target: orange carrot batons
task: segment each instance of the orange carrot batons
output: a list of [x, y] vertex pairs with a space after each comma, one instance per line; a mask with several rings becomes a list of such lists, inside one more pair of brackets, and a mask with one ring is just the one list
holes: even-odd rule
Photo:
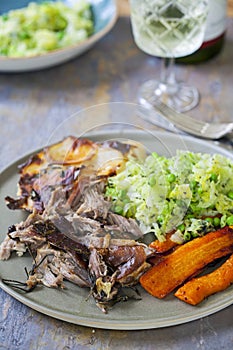
[[144, 289], [157, 298], [163, 298], [177, 287], [179, 286], [189, 278], [193, 276], [211, 262], [219, 258], [227, 255], [233, 252], [233, 229], [227, 226], [214, 232], [211, 232], [202, 237], [199, 237], [177, 248], [176, 250], [169, 254], [159, 263], [150, 268], [145, 274], [141, 276], [140, 281], [141, 284]]
[[196, 278], [194, 278], [185, 284], [180, 288], [176, 291], [175, 296], [181, 300], [192, 305], [197, 305], [207, 297], [213, 294], [224, 290], [230, 286], [233, 282], [233, 253], [221, 266], [212, 272], [206, 275]]

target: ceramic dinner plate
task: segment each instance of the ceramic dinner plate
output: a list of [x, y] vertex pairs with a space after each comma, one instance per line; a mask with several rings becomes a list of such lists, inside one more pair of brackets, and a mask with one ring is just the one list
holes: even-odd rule
[[[81, 325], [99, 328], [123, 330], [127, 330], [148, 329], [176, 325], [192, 321], [214, 313], [232, 304], [233, 296], [233, 286], [220, 293], [213, 295], [197, 306], [193, 307], [180, 301], [171, 294], [163, 300], [156, 299], [140, 288], [141, 300], [132, 300], [116, 304], [106, 315], [96, 307], [94, 300], [90, 297], [88, 289], [82, 289], [66, 281], [66, 289], [54, 289], [41, 286], [36, 287], [33, 292], [26, 294], [19, 292], [0, 282], [1, 288], [24, 304], [40, 312], [58, 319]], [[189, 137], [184, 137], [164, 132], [155, 132], [149, 135], [144, 132], [135, 131], [127, 132], [126, 130], [121, 132], [111, 132], [99, 133], [90, 137], [95, 141], [101, 141], [112, 138], [118, 139], [123, 137], [127, 139], [131, 139], [142, 142], [148, 150], [157, 152], [164, 155], [169, 156], [173, 155], [177, 149], [189, 150], [195, 152], [220, 153], [232, 159], [231, 153], [210, 143]], [[15, 196], [16, 190], [16, 184], [18, 180], [17, 165], [25, 161], [29, 157], [27, 156], [16, 162], [3, 171], [0, 177], [0, 215], [1, 219], [0, 228], [0, 242], [4, 239], [9, 225], [16, 223], [25, 218], [21, 211], [12, 211], [6, 208], [3, 198], [7, 195]], [[25, 266], [30, 270], [32, 262], [30, 256], [16, 257], [14, 254], [8, 261], [0, 261], [0, 278], [14, 279], [24, 281], [26, 277], [24, 270]]]
[[[0, 56], [0, 72], [22, 72], [42, 69], [54, 66], [60, 64], [80, 55], [89, 49], [110, 31], [113, 27], [117, 18], [117, 9], [115, 0], [88, 0], [92, 5], [94, 16], [94, 34], [82, 42], [59, 49], [48, 52], [43, 54], [30, 57], [21, 57], [13, 58]], [[4, 13], [10, 10], [26, 6], [31, 1], [27, 0], [0, 0], [0, 14]], [[61, 0], [70, 6], [79, 0]], [[34, 0], [34, 1], [41, 2], [41, 0]]]

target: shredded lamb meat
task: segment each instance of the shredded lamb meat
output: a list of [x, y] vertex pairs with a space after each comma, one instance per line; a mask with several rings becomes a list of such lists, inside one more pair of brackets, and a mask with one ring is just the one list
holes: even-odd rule
[[[89, 287], [98, 307], [105, 312], [115, 302], [121, 299], [121, 291], [123, 287], [130, 287], [136, 285], [140, 276], [151, 266], [147, 261], [149, 257], [153, 255], [154, 250], [136, 240], [143, 235], [135, 219], [128, 219], [111, 212], [111, 203], [104, 198], [104, 192], [107, 176], [103, 175], [104, 170], [96, 172], [77, 161], [77, 159], [70, 161], [68, 157], [63, 165], [60, 160], [55, 164], [46, 163], [45, 153], [41, 152], [33, 157], [20, 167], [21, 176], [19, 183], [21, 190], [19, 198], [15, 199], [8, 196], [6, 199], [9, 209], [25, 208], [31, 212], [25, 221], [11, 226], [5, 239], [0, 246], [0, 260], [8, 260], [12, 252], [16, 251], [19, 256], [27, 251], [32, 255], [33, 265], [28, 274], [26, 282], [22, 284], [27, 292], [34, 289], [38, 283], [50, 287], [64, 287], [64, 280], [69, 281], [81, 287]], [[74, 151], [78, 154], [76, 147], [81, 147], [89, 152], [87, 157], [82, 156], [90, 167], [90, 156], [97, 168], [96, 152], [97, 146], [87, 142], [85, 143], [75, 141]], [[107, 147], [114, 149], [124, 149], [123, 159], [132, 146], [116, 143], [104, 143], [101, 147], [101, 152], [106, 152]], [[120, 163], [114, 160], [112, 169], [108, 170], [108, 176], [116, 171], [115, 166]], [[37, 165], [37, 173], [29, 173]], [[54, 157], [53, 148], [48, 153]], [[38, 167], [43, 164], [43, 169]]]

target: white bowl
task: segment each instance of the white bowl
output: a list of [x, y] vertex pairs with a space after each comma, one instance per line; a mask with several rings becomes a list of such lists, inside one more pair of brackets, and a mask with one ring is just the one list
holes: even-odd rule
[[[117, 7], [114, 0], [89, 0], [92, 6], [95, 24], [94, 25], [94, 34], [84, 41], [83, 42], [68, 46], [64, 48], [54, 50], [43, 54], [27, 57], [10, 57], [0, 56], [0, 72], [21, 72], [42, 69], [54, 66], [62, 63], [82, 54], [90, 48], [111, 30], [115, 23], [117, 18]], [[0, 5], [0, 13], [2, 13], [14, 9], [26, 6], [30, 1], [23, 0], [19, 1], [11, 0], [1, 0]], [[61, 0], [71, 6], [78, 0]]]

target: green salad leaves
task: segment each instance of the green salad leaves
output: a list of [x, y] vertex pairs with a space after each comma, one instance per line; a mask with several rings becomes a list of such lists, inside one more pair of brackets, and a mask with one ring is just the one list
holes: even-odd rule
[[90, 4], [84, 0], [79, 0], [74, 6], [70, 7], [61, 1], [36, 3], [30, 3], [27, 7], [10, 11], [0, 17], [0, 55], [10, 57], [22, 57], [32, 56], [45, 53], [49, 51], [61, 48], [81, 42], [90, 36], [94, 31], [94, 25], [93, 16]]
[[180, 243], [211, 231], [215, 228], [233, 224], [233, 161], [219, 154], [210, 155], [183, 151], [178, 151], [174, 157], [167, 158], [154, 153], [150, 155], [142, 162], [132, 158], [126, 164], [125, 168], [115, 176], [109, 178], [106, 190], [106, 196], [112, 200], [112, 211], [127, 217], [134, 217], [139, 223], [143, 233], [153, 232], [159, 240], [164, 241], [166, 233], [173, 231], [172, 239]]

